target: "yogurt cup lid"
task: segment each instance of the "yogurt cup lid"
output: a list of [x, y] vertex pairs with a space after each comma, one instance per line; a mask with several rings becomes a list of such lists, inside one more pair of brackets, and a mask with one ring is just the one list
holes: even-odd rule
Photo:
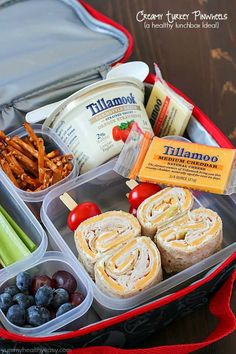
[[[123, 77], [121, 78], [107, 79], [100, 81], [97, 82], [87, 86], [76, 92], [70, 96], [58, 105], [51, 113], [45, 121], [43, 125], [43, 127], [50, 127], [53, 122], [61, 113], [64, 110], [70, 105], [70, 107], [76, 105], [76, 106], [83, 103], [82, 102], [88, 98], [89, 100], [89, 95], [93, 93], [96, 90], [100, 88], [104, 88], [105, 89], [108, 85], [115, 84], [122, 84], [126, 85], [130, 83], [131, 84], [136, 86], [140, 91], [144, 91], [144, 86], [143, 82], [135, 78], [131, 77]], [[81, 99], [81, 102], [76, 100]]]

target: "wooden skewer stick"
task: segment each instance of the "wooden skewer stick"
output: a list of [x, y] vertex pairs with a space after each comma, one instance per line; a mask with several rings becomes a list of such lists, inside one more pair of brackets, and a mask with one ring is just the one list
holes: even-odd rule
[[67, 193], [62, 194], [59, 198], [60, 198], [60, 199], [64, 204], [70, 211], [74, 209], [77, 205], [77, 204], [73, 198]]
[[[135, 180], [131, 179], [131, 180], [126, 181], [126, 185], [131, 189], [129, 190], [133, 190], [138, 184]], [[128, 192], [126, 195], [127, 199], [129, 195], [129, 194]]]

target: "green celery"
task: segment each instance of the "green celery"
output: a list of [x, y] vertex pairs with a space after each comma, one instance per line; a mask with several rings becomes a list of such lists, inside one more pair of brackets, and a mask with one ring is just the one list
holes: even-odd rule
[[29, 256], [31, 253], [29, 250], [21, 240], [15, 231], [1, 212], [0, 213], [0, 258], [2, 262], [5, 266], [8, 266], [12, 264]]
[[24, 244], [26, 245], [30, 252], [34, 252], [35, 251], [37, 247], [36, 245], [28, 236], [17, 224], [11, 217], [4, 208], [0, 205], [0, 211], [17, 234]]

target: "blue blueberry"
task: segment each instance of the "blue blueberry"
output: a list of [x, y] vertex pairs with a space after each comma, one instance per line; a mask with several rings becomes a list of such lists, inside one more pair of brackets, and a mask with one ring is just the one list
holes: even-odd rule
[[36, 327], [40, 326], [47, 322], [51, 320], [51, 318], [49, 310], [44, 307], [38, 306], [30, 306], [26, 311], [26, 316], [27, 322], [28, 324], [33, 326]]
[[67, 303], [62, 304], [59, 308], [56, 313], [56, 317], [58, 317], [74, 308], [74, 306], [70, 303], [67, 302]]
[[7, 293], [2, 293], [0, 296], [0, 308], [2, 311], [2, 312], [6, 313], [9, 308], [9, 307], [13, 305], [13, 300], [11, 296]]
[[12, 306], [8, 309], [6, 316], [9, 321], [17, 326], [22, 326], [26, 323], [25, 322], [26, 317], [25, 310], [21, 308], [18, 304], [16, 304]]
[[32, 280], [30, 274], [26, 272], [22, 272], [18, 274], [16, 278], [16, 285], [19, 289], [20, 291], [25, 292], [29, 291], [30, 289]]
[[13, 301], [17, 303], [22, 309], [26, 309], [33, 305], [32, 298], [32, 296], [29, 296], [22, 293], [20, 293], [16, 294], [13, 298]]
[[40, 287], [37, 291], [35, 295], [35, 302], [37, 306], [49, 306], [53, 298], [53, 289], [50, 287], [46, 285], [45, 285], [41, 287]]
[[51, 303], [52, 307], [56, 309], [57, 308], [58, 308], [63, 304], [68, 302], [69, 300], [69, 294], [66, 289], [60, 288], [58, 289], [56, 289], [53, 294], [53, 299]]
[[16, 285], [12, 285], [12, 286], [7, 287], [4, 289], [4, 293], [8, 293], [9, 295], [13, 297], [18, 293], [19, 293], [19, 290]]
[[35, 303], [35, 299], [33, 295], [28, 295], [28, 298], [30, 302], [30, 306], [34, 305]]

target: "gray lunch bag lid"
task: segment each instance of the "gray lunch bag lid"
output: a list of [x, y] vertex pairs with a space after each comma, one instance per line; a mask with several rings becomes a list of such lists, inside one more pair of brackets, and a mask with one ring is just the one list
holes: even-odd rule
[[110, 64], [122, 58], [128, 47], [128, 40], [124, 33], [110, 25], [101, 22], [93, 18], [77, 0], [2, 0], [0, 6], [0, 129], [7, 131], [13, 130], [23, 122], [25, 114], [29, 111], [64, 98], [81, 88], [100, 79]]

